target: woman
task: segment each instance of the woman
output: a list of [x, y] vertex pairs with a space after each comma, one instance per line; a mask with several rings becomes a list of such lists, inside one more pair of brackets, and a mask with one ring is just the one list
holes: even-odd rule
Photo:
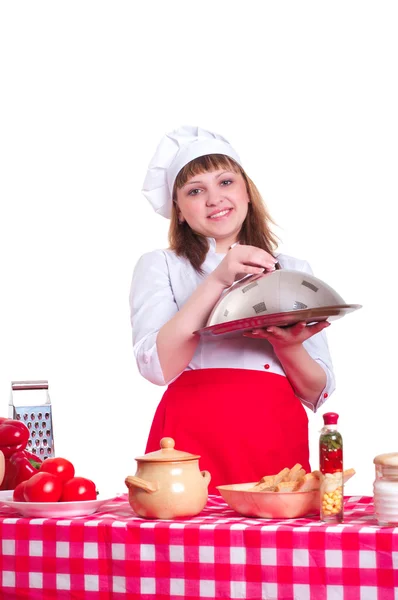
[[213, 307], [225, 290], [241, 277], [286, 268], [312, 273], [307, 262], [275, 253], [276, 240], [270, 229], [271, 220], [255, 186], [243, 169], [238, 155], [226, 140], [218, 135], [196, 127], [182, 127], [163, 138], [149, 166], [143, 192], [157, 212], [170, 219], [169, 249], [150, 252], [141, 257], [134, 271], [130, 299], [134, 351], [141, 374], [155, 384], [168, 386], [155, 414], [146, 448], [147, 452], [159, 449], [159, 440], [165, 436], [174, 437], [178, 449], [201, 455], [200, 466], [212, 474], [211, 492], [217, 485], [253, 481], [299, 462], [309, 471], [308, 420], [303, 403], [315, 411], [334, 390], [334, 378], [324, 330], [330, 323], [324, 322], [308, 326], [303, 322], [287, 329], [272, 327], [235, 339], [202, 338], [192, 333], [204, 326]]

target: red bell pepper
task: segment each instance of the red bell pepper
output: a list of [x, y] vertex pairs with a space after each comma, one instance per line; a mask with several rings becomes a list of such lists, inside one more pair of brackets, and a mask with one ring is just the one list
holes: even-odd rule
[[25, 449], [30, 436], [29, 431], [25, 424], [21, 421], [10, 419], [0, 418], [0, 449], [3, 453], [6, 459], [10, 457], [14, 453]]
[[37, 456], [33, 455], [26, 451], [19, 451], [12, 454], [10, 458], [6, 459], [5, 476], [0, 489], [13, 490], [20, 483], [28, 479], [38, 472], [42, 461]]
[[19, 483], [28, 479], [37, 472], [42, 461], [39, 457], [30, 453], [25, 450], [27, 444], [30, 436], [29, 430], [22, 421], [0, 417], [0, 449], [4, 455], [5, 459], [5, 472], [3, 481], [0, 486], [0, 490], [10, 490], [15, 488]]

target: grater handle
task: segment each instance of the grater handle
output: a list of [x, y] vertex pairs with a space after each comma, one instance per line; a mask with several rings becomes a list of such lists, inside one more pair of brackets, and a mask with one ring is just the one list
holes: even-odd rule
[[34, 390], [47, 390], [46, 399], [45, 404], [51, 404], [50, 398], [48, 392], [48, 380], [29, 380], [25, 381], [11, 381], [11, 391], [9, 403], [9, 406], [14, 406], [13, 399], [13, 392], [21, 391]]
[[12, 390], [20, 390], [41, 389], [48, 389], [48, 381], [46, 380], [37, 380], [35, 381], [13, 381], [11, 382]]

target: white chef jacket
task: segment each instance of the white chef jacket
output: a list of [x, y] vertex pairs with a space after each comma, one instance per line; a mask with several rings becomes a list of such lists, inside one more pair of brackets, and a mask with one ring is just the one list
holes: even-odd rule
[[[160, 364], [156, 344], [157, 335], [162, 326], [172, 318], [184, 304], [207, 275], [217, 267], [226, 254], [216, 253], [216, 241], [212, 238], [208, 238], [210, 247], [202, 267], [204, 274], [198, 274], [186, 258], [178, 256], [171, 250], [157, 250], [144, 254], [139, 260], [134, 270], [130, 295], [131, 320], [133, 336], [133, 347], [139, 371], [145, 378], [153, 383], [161, 386], [170, 383], [165, 381]], [[241, 337], [224, 339], [211, 336], [204, 336], [200, 339], [194, 355], [185, 370], [220, 368], [258, 370], [286, 376], [281, 364], [275, 354], [272, 345], [266, 340]], [[335, 380], [325, 332], [322, 331], [304, 342], [304, 346], [313, 359], [325, 370], [327, 382], [315, 406], [301, 398], [303, 403], [315, 412], [335, 389]], [[282, 254], [275, 255], [282, 268], [297, 270], [312, 274], [311, 268], [307, 262]]]

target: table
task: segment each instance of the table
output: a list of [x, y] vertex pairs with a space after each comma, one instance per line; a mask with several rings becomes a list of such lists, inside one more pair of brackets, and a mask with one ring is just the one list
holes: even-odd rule
[[102, 600], [142, 600], [239, 598], [277, 600], [393, 600], [398, 598], [398, 528], [382, 528], [376, 525], [371, 497], [345, 497], [345, 524], [327, 525], [315, 519], [304, 518], [280, 521], [245, 518], [232, 511], [219, 496], [210, 496], [204, 511], [195, 518], [171, 521], [149, 521], [139, 518], [132, 511], [124, 495], [102, 506], [100, 512], [90, 516], [71, 519], [34, 519], [20, 518], [4, 505], [0, 506], [0, 598], [6, 600], [20, 599], [33, 600], [67, 599]]

